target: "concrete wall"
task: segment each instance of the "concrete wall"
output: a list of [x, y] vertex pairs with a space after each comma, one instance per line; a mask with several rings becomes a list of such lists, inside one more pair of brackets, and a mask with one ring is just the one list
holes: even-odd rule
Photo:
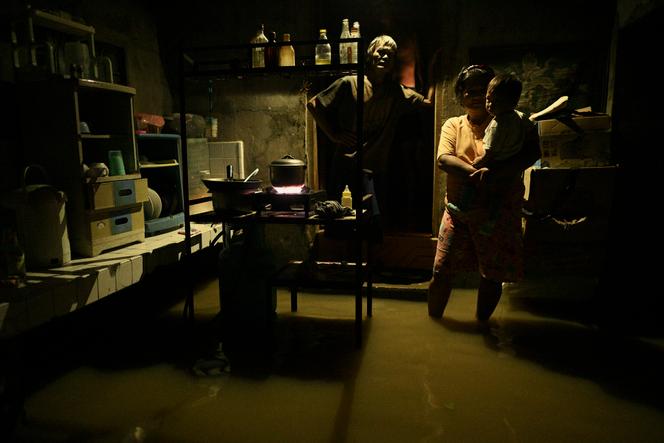
[[[270, 30], [292, 33], [294, 39], [315, 39], [318, 27], [327, 27], [333, 37], [338, 33], [342, 16], [361, 21], [364, 37], [386, 32], [399, 38], [417, 34], [422, 57], [421, 70], [426, 73], [431, 54], [437, 49], [440, 62], [435, 68], [437, 109], [433, 131], [446, 118], [461, 112], [451, 94], [453, 80], [460, 67], [468, 63], [471, 49], [479, 47], [520, 45], [573, 44], [580, 41], [597, 41], [609, 52], [614, 13], [618, 10], [623, 25], [648, 12], [656, 1], [622, 0], [618, 2], [592, 1], [580, 2], [568, 0], [545, 3], [515, 0], [509, 2], [448, 0], [440, 2], [383, 0], [361, 3], [343, 0], [332, 3], [315, 0], [304, 2], [267, 2], [258, 0], [218, 2], [194, 0], [181, 5], [168, 6], [122, 0], [63, 1], [33, 2], [35, 7], [62, 9], [83, 18], [97, 29], [97, 39], [126, 49], [128, 83], [136, 88], [135, 111], [168, 114], [177, 110], [177, 49], [181, 43], [187, 45], [248, 42], [261, 22]], [[304, 145], [307, 125], [304, 115], [304, 94], [300, 92], [302, 79], [266, 79], [259, 80], [215, 82], [212, 113], [220, 118], [220, 139], [243, 139], [248, 156], [246, 169], [261, 168], [260, 178], [266, 179], [268, 161], [287, 153], [306, 160], [307, 154]], [[190, 87], [188, 111], [206, 115], [208, 111], [207, 84]]]
[[[212, 116], [218, 118], [218, 139], [227, 141], [240, 140], [244, 141], [245, 165], [245, 173], [250, 173], [255, 168], [259, 168], [258, 178], [269, 184], [269, 162], [288, 154], [304, 161], [308, 160], [305, 144], [306, 128], [305, 95], [302, 91], [303, 78], [252, 77], [244, 79], [230, 79], [215, 81], [212, 85]], [[189, 81], [187, 85], [187, 112], [208, 115], [209, 99], [207, 82]]]

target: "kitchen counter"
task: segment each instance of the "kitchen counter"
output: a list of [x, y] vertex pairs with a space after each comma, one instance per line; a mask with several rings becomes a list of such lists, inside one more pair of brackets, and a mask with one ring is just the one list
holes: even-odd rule
[[[160, 266], [178, 262], [182, 257], [184, 242], [183, 228], [148, 238], [143, 242], [133, 244], [90, 258], [80, 258], [72, 260], [64, 266], [35, 272], [28, 272], [25, 286], [18, 288], [0, 288], [0, 337], [12, 336], [45, 323], [52, 319], [82, 308], [136, 283]], [[219, 242], [219, 235], [222, 229], [221, 225], [216, 223], [191, 223], [191, 250], [192, 254]]]

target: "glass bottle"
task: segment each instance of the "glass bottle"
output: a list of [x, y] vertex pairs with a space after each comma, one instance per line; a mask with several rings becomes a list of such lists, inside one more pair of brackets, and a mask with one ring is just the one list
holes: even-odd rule
[[[265, 47], [256, 47], [252, 49], [252, 68], [265, 68]], [[259, 29], [254, 37], [250, 42], [254, 44], [259, 43], [268, 43], [268, 40], [264, 33], [264, 26], [262, 23]]]
[[[279, 47], [279, 66], [295, 66], [295, 54], [294, 49], [292, 45], [287, 45]], [[290, 42], [290, 34], [284, 33], [282, 39], [283, 42]]]
[[352, 49], [349, 43], [343, 41], [351, 37], [349, 26], [349, 21], [346, 17], [342, 21], [342, 30], [340, 35], [339, 52], [339, 64], [349, 64], [352, 56], [349, 51], [353, 50]]
[[[358, 63], [358, 42], [353, 42], [349, 44], [351, 47], [351, 56], [349, 59], [349, 63]], [[350, 34], [351, 38], [361, 38], [360, 31], [360, 26], [359, 21], [355, 21], [351, 28]]]
[[276, 45], [276, 32], [272, 31], [274, 32], [270, 32], [269, 42], [268, 40], [269, 45], [265, 49], [265, 68], [273, 68], [278, 66], [278, 48]]
[[[331, 64], [331, 47], [329, 43], [326, 42], [317, 44], [315, 48], [315, 65], [322, 65]], [[319, 40], [323, 40], [327, 41], [327, 36], [325, 27], [319, 30]]]

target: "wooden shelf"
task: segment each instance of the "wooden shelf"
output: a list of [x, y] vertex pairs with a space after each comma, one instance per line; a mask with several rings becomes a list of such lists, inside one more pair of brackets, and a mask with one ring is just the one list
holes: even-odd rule
[[[315, 65], [313, 57], [300, 59], [297, 66], [281, 66], [262, 68], [255, 68], [251, 67], [248, 60], [239, 58], [232, 55], [234, 51], [240, 50], [247, 54], [253, 48], [276, 46], [310, 47], [312, 55], [316, 44], [327, 43], [336, 48], [342, 40], [331, 38], [327, 40], [296, 40], [285, 42], [250, 44], [220, 45], [185, 49], [182, 55], [188, 63], [185, 75], [190, 78], [203, 77], [218, 77], [222, 78], [236, 76], [241, 77], [254, 76], [304, 74], [325, 76], [334, 75], [356, 75], [361, 63], [340, 64], [333, 59], [333, 64]], [[362, 38], [343, 39], [343, 42], [353, 43], [362, 41]]]
[[117, 181], [135, 179], [140, 179], [141, 177], [140, 173], [134, 173], [132, 174], [109, 176], [92, 178], [90, 177], [85, 178], [85, 183], [99, 183]]
[[85, 88], [91, 88], [116, 92], [124, 93], [132, 95], [136, 94], [135, 88], [118, 84], [99, 81], [95, 80], [85, 79], [77, 79], [78, 85]]
[[[59, 317], [67, 315], [105, 298], [127, 287], [138, 283], [157, 268], [177, 263], [181, 260], [185, 245], [181, 229], [146, 238], [144, 242], [131, 244], [124, 247], [103, 253], [93, 258], [78, 257], [57, 268], [28, 271], [25, 283], [17, 288], [3, 288], [0, 305], [0, 338], [15, 336]], [[220, 240], [221, 225], [206, 223], [192, 223], [192, 236], [197, 240], [190, 245], [190, 254], [215, 246]]]
[[90, 140], [106, 140], [111, 139], [111, 135], [109, 134], [92, 134], [82, 133], [84, 134], [80, 134], [81, 139]]
[[139, 163], [139, 168], [144, 169], [162, 168], [169, 167], [174, 167], [179, 166], [179, 164], [177, 160], [173, 159], [171, 160], [166, 160], [154, 162], [146, 163]]
[[54, 14], [40, 10], [32, 9], [31, 12], [31, 16], [34, 21], [34, 23], [40, 26], [64, 33], [77, 36], [86, 36], [95, 34], [95, 28]]
[[[291, 261], [274, 275], [271, 280], [272, 286], [305, 288], [314, 289], [328, 289], [353, 291], [357, 286], [356, 277], [357, 267], [355, 262], [315, 262], [313, 266], [301, 261]], [[369, 270], [365, 261], [362, 265], [361, 278], [364, 283], [369, 279]]]

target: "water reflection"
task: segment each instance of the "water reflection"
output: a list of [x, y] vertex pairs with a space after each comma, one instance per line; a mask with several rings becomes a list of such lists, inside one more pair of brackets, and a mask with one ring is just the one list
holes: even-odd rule
[[425, 302], [375, 298], [373, 319], [366, 320], [363, 350], [354, 349], [353, 297], [333, 295], [300, 295], [298, 314], [289, 313], [289, 293], [279, 293], [279, 314], [274, 337], [260, 350], [238, 344], [222, 348], [231, 363], [231, 372], [197, 375], [193, 369], [198, 359], [214, 357], [219, 345], [216, 322], [217, 282], [212, 279], [197, 295], [197, 323], [189, 330], [181, 320], [181, 304], [155, 315], [137, 305], [137, 299], [116, 300], [90, 315], [30, 337], [24, 356], [25, 417], [19, 424], [14, 442], [248, 441], [540, 441], [545, 434], [552, 441], [664, 441], [663, 417], [662, 348], [655, 343], [608, 334], [583, 323], [539, 315], [503, 300], [488, 326], [480, 329], [473, 319], [475, 290], [455, 290], [442, 321], [429, 319]]

